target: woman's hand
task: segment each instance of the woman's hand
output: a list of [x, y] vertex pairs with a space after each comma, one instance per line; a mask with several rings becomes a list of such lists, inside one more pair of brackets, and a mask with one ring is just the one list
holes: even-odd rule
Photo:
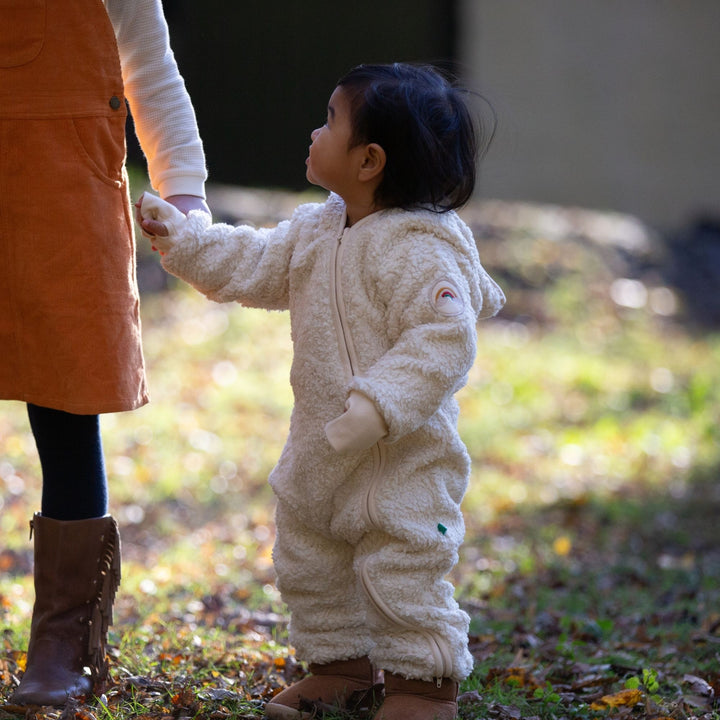
[[210, 215], [210, 210], [205, 200], [201, 197], [190, 195], [175, 195], [165, 198], [165, 201], [173, 205], [184, 214], [186, 215], [193, 210], [201, 210]]

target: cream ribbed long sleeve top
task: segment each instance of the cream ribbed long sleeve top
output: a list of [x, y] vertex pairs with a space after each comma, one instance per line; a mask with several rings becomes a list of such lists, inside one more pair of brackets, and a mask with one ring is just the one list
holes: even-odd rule
[[104, 0], [117, 39], [126, 94], [129, 102], [139, 140], [148, 162], [148, 170], [152, 185], [163, 198], [180, 193], [205, 197], [204, 184], [207, 176], [203, 146], [200, 138], [194, 109], [170, 46], [169, 33], [160, 0]]

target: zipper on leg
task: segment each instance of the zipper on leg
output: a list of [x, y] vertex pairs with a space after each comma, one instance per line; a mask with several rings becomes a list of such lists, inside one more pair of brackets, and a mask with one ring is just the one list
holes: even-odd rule
[[387, 619], [390, 624], [405, 630], [411, 630], [423, 636], [427, 641], [436, 671], [434, 675], [437, 686], [441, 688], [442, 678], [451, 676], [453, 664], [451, 654], [448, 649], [437, 635], [431, 631], [416, 626], [402, 619], [395, 611], [391, 609], [374, 588], [366, 568], [367, 559], [359, 564], [359, 579], [369, 600], [379, 614]]
[[373, 457], [373, 470], [365, 499], [363, 509], [364, 518], [368, 525], [375, 527], [380, 527], [377, 509], [376, 496], [377, 490], [385, 471], [387, 451], [384, 441], [380, 440], [372, 449]]

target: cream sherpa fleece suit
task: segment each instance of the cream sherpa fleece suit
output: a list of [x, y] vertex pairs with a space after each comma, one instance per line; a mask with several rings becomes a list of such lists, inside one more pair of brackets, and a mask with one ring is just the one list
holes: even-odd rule
[[[344, 202], [332, 193], [325, 204], [302, 204], [289, 220], [270, 230], [213, 224], [200, 212], [165, 223], [172, 231], [163, 266], [214, 300], [270, 309], [289, 309], [294, 352], [290, 377], [295, 399], [288, 440], [269, 480], [277, 496], [277, 538], [274, 554], [279, 589], [291, 612], [290, 639], [301, 659], [320, 664], [369, 654], [374, 666], [415, 679], [452, 678], [460, 682], [473, 668], [467, 645], [468, 617], [454, 601], [452, 585], [444, 578], [455, 564], [464, 529], [460, 505], [469, 477], [470, 459], [457, 431], [458, 407], [453, 394], [464, 385], [476, 352], [476, 319], [496, 314], [504, 302], [504, 294], [481, 266], [472, 233], [455, 212], [381, 210], [347, 228]], [[149, 217], [154, 197], [142, 207]]]

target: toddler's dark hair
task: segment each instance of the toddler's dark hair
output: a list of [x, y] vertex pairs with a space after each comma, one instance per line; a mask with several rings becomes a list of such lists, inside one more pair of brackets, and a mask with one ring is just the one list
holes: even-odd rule
[[478, 153], [478, 139], [473, 118], [465, 100], [466, 91], [454, 85], [431, 66], [396, 63], [385, 65], [358, 65], [338, 81], [349, 99], [352, 128], [351, 147], [366, 143], [378, 143], [386, 152], [386, 164], [382, 181], [376, 190], [375, 199], [380, 206], [410, 208], [422, 206], [440, 213], [461, 207], [469, 200], [475, 187]]

